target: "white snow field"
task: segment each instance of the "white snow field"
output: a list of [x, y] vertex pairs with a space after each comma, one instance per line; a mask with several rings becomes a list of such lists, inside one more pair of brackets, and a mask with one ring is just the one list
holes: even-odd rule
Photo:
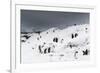
[[31, 33], [22, 33], [21, 36], [21, 47], [22, 53], [21, 51], [22, 59], [22, 63], [29, 64], [29, 63], [44, 62], [53, 62], [70, 61], [84, 61], [89, 60], [90, 54], [90, 47], [89, 43], [90, 45], [89, 39], [90, 35], [89, 37], [89, 24], [82, 24], [80, 25], [75, 25], [67, 27], [63, 29], [59, 29], [55, 27], [49, 29], [45, 31], [36, 33], [35, 32]]

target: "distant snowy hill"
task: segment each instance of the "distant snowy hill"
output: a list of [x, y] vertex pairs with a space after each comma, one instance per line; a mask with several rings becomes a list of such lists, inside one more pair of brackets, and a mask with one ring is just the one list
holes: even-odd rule
[[26, 63], [43, 62], [47, 62], [64, 61], [75, 61], [88, 60], [89, 58], [90, 50], [89, 31], [89, 24], [83, 24], [81, 25], [77, 25], [66, 27], [68, 28], [61, 29], [54, 27], [42, 32], [38, 33], [22, 33], [21, 36], [21, 42], [22, 58], [22, 63]]

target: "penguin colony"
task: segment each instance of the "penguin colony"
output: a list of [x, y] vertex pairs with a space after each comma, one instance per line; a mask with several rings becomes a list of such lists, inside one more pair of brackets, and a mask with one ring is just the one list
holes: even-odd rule
[[22, 53], [22, 57], [23, 63], [25, 60], [25, 62], [30, 60], [32, 63], [35, 62], [47, 62], [64, 61], [75, 61], [88, 60], [90, 55], [90, 41], [89, 36], [90, 38], [89, 33], [89, 24], [84, 24], [80, 25], [75, 25], [67, 27], [68, 28], [61, 29], [54, 27], [49, 29], [45, 31], [40, 32], [26, 33], [21, 34], [21, 45]]

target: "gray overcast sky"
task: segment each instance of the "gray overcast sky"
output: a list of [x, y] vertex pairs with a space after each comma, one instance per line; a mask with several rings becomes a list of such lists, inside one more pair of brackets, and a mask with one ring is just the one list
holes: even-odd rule
[[65, 28], [74, 24], [89, 24], [89, 13], [82, 13], [68, 12], [62, 12], [48, 11], [42, 11], [28, 10], [21, 10], [21, 32], [26, 32], [39, 31], [43, 31], [53, 27], [57, 27], [61, 29]]

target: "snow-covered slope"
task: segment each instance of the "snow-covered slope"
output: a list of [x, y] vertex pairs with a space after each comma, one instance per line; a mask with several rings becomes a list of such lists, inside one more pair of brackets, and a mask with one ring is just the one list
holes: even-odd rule
[[88, 60], [89, 58], [90, 49], [89, 42], [90, 44], [89, 39], [89, 24], [84, 24], [80, 25], [76, 25], [68, 27], [63, 29], [59, 29], [55, 27], [49, 29], [40, 33], [34, 33], [34, 32], [30, 34], [28, 34], [26, 35], [30, 37], [24, 42], [23, 41], [21, 45], [22, 53], [22, 63], [26, 63], [43, 62], [47, 62], [51, 61], [49, 62], [62, 61], [73, 61]]

